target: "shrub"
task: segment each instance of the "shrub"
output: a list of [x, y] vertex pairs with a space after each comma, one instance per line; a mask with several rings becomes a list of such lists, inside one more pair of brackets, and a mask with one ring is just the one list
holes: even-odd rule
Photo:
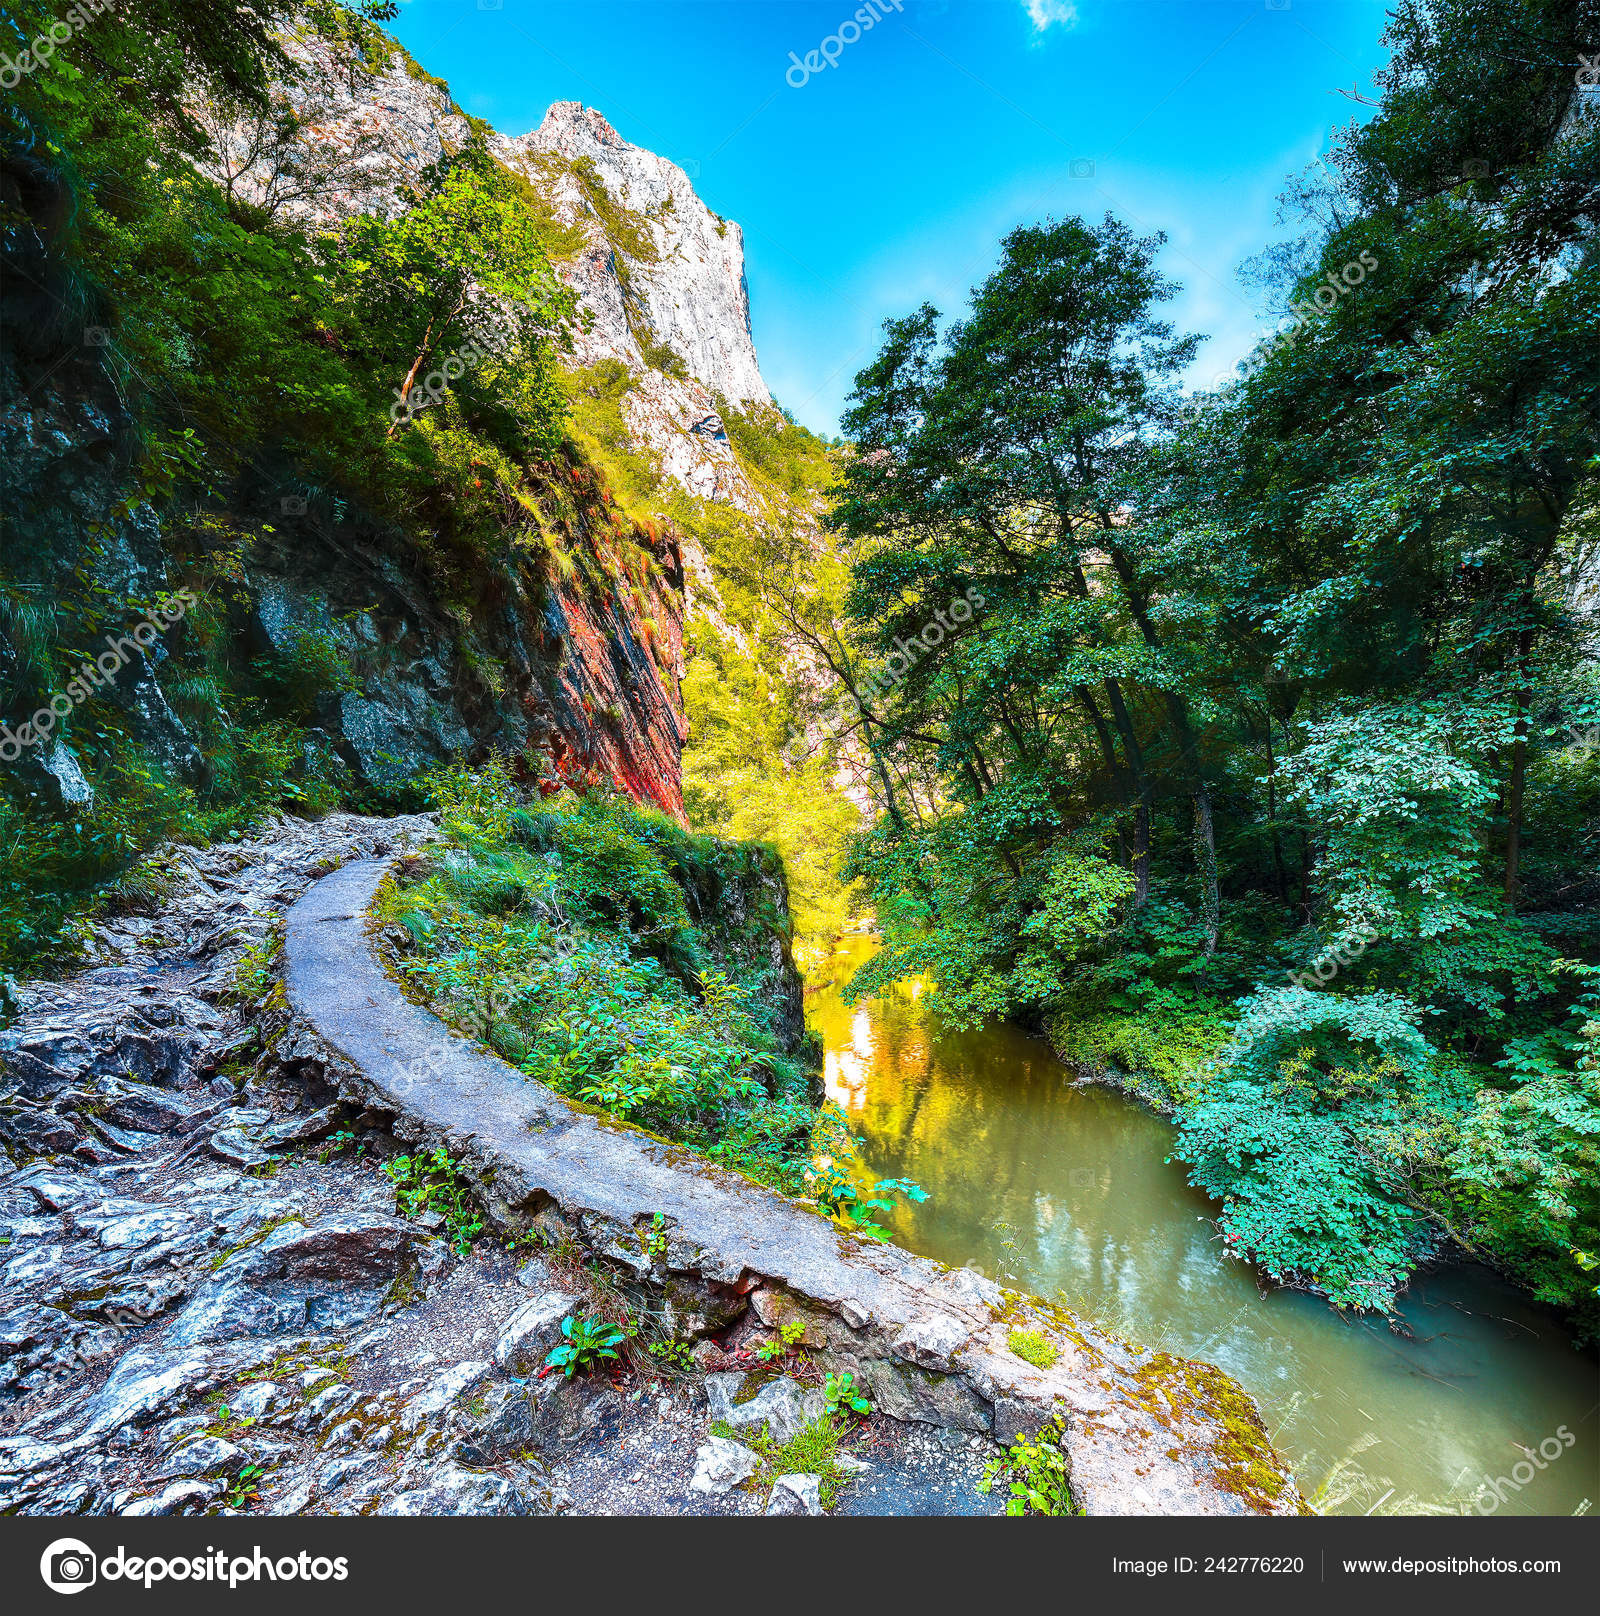
[[556, 1090], [701, 1151], [791, 1194], [802, 1190], [815, 1111], [808, 1072], [778, 1049], [770, 1021], [776, 1011], [758, 973], [740, 967], [731, 952], [717, 962], [689, 917], [679, 876], [748, 867], [747, 853], [688, 834], [662, 817], [595, 799], [557, 798], [538, 810], [522, 804], [503, 764], [492, 764], [478, 777], [443, 770], [432, 782], [452, 844], [431, 854], [410, 885], [385, 891], [378, 910], [414, 940], [397, 967], [446, 1020], [483, 1039], [526, 1074]]
[[568, 1381], [579, 1373], [619, 1359], [620, 1348], [626, 1339], [626, 1332], [618, 1326], [592, 1315], [570, 1315], [562, 1321], [561, 1329], [564, 1340], [547, 1355], [545, 1367], [560, 1370]]
[[383, 1170], [394, 1185], [397, 1210], [406, 1217], [420, 1217], [434, 1212], [442, 1216], [457, 1254], [464, 1255], [486, 1226], [473, 1200], [472, 1193], [457, 1164], [443, 1146], [432, 1151], [400, 1156], [385, 1164]]
[[1059, 1357], [1059, 1350], [1038, 1331], [1029, 1329], [1017, 1329], [1010, 1332], [1008, 1342], [1011, 1351], [1036, 1367], [1047, 1369], [1053, 1367]]
[[1022, 1437], [1002, 1454], [989, 1462], [979, 1486], [986, 1494], [1003, 1482], [1008, 1489], [1007, 1516], [1067, 1516], [1081, 1513], [1074, 1505], [1068, 1487], [1068, 1465], [1061, 1443], [1064, 1435], [1060, 1421], [1053, 1421], [1033, 1437]]

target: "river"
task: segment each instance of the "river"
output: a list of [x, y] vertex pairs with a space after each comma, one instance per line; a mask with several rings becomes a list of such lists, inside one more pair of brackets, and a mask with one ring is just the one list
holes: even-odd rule
[[807, 1020], [824, 1040], [828, 1093], [848, 1113], [874, 1177], [911, 1177], [930, 1193], [926, 1203], [898, 1208], [886, 1221], [905, 1247], [1063, 1302], [1136, 1342], [1208, 1360], [1228, 1369], [1256, 1398], [1280, 1449], [1293, 1463], [1305, 1494], [1329, 1513], [1572, 1514], [1600, 1506], [1600, 1367], [1592, 1350], [1578, 1350], [1559, 1320], [1482, 1267], [1455, 1264], [1419, 1278], [1401, 1299], [1398, 1330], [1382, 1319], [1344, 1317], [1317, 1297], [1281, 1290], [1263, 1291], [1251, 1267], [1220, 1257], [1212, 1203], [1187, 1185], [1181, 1166], [1165, 1164], [1172, 1126], [1112, 1090], [1077, 1086], [1046, 1044], [1005, 1025], [970, 1034], [941, 1030], [914, 982], [850, 1007], [837, 990], [871, 945], [856, 939], [841, 946], [829, 969], [836, 980], [807, 994]]

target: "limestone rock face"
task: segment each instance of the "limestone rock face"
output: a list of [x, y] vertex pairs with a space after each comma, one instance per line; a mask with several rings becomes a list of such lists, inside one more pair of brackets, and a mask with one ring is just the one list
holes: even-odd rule
[[[608, 359], [623, 363], [635, 381], [622, 407], [632, 441], [693, 495], [757, 512], [762, 501], [732, 451], [719, 416], [718, 396], [734, 405], [771, 404], [752, 340], [742, 229], [705, 206], [684, 168], [623, 138], [600, 112], [575, 101], [554, 102], [535, 131], [513, 138], [487, 129], [488, 149], [547, 198], [560, 222], [581, 232], [582, 245], [555, 268], [578, 297], [584, 326], [574, 334], [571, 364], [582, 367]], [[363, 212], [391, 218], [404, 208], [406, 191], [423, 170], [469, 138], [474, 126], [452, 100], [448, 87], [397, 57], [376, 74], [350, 73], [325, 43], [311, 38], [290, 45], [304, 77], [285, 89], [303, 124], [300, 173], [315, 172], [318, 183], [288, 186], [268, 161], [247, 162], [234, 184], [243, 194], [307, 224], [330, 227]], [[222, 132], [224, 141], [242, 164], [251, 132], [242, 126]]]
[[[562, 511], [561, 541], [619, 584], [589, 589], [581, 578], [538, 578], [521, 563], [499, 567], [465, 617], [431, 587], [400, 534], [340, 501], [308, 496], [296, 485], [265, 489], [251, 517], [273, 535], [255, 546], [227, 625], [240, 658], [335, 659], [342, 679], [318, 697], [309, 740], [290, 772], [311, 780], [342, 775], [387, 788], [422, 765], [493, 749], [541, 756], [550, 783], [605, 783], [681, 816], [683, 625], [696, 600], [715, 600], [707, 559], [670, 528], [627, 523], [590, 471], [560, 458], [529, 471], [541, 500]], [[771, 404], [752, 341], [741, 228], [706, 208], [684, 168], [623, 139], [599, 111], [558, 101], [533, 132], [511, 139], [466, 118], [445, 87], [396, 49], [367, 72], [311, 36], [288, 43], [299, 74], [280, 88], [301, 121], [290, 147], [274, 146], [260, 127], [196, 106], [220, 151], [209, 174], [278, 219], [325, 231], [362, 214], [398, 216], [426, 168], [479, 132], [500, 162], [529, 181], [569, 233], [569, 251], [555, 265], [580, 303], [569, 366], [622, 365], [630, 383], [619, 404], [633, 447], [691, 495], [760, 514], [764, 500], [736, 457], [723, 418], [726, 408]], [[117, 519], [110, 542], [97, 549], [89, 531], [116, 502], [133, 427], [116, 399], [49, 387], [34, 397], [0, 376], [0, 485], [28, 543], [66, 568], [94, 555], [98, 582], [119, 595], [159, 594], [173, 575], [160, 514], [143, 503]], [[174, 780], [204, 785], [209, 764], [172, 702], [167, 645], [137, 654], [112, 689], [136, 739]], [[68, 741], [17, 761], [30, 787], [55, 806], [88, 804], [93, 792]], [[637, 588], [618, 575], [611, 553], [622, 541], [647, 549], [650, 564]], [[48, 595], [63, 579], [43, 575], [26, 586]], [[11, 672], [0, 643], [0, 683]]]
[[568, 169], [554, 185], [559, 207], [583, 226], [591, 248], [575, 260], [569, 280], [597, 321], [578, 352], [582, 363], [609, 355], [644, 369], [636, 335], [640, 321], [683, 362], [690, 377], [735, 403], [770, 402], [753, 344], [741, 227], [712, 213], [699, 199], [686, 172], [673, 162], [625, 141], [600, 112], [572, 101], [554, 103], [535, 132], [506, 143], [507, 152], [528, 160], [543, 154], [590, 162], [614, 204], [633, 216], [647, 235], [656, 260], [636, 259], [623, 289], [614, 266], [617, 251], [578, 178]]

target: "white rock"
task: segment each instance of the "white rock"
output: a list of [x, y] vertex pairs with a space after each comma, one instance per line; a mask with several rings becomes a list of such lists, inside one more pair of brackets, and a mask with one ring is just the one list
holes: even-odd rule
[[856, 1298], [845, 1298], [839, 1303], [838, 1310], [841, 1317], [848, 1326], [855, 1330], [861, 1330], [870, 1322], [871, 1314]]
[[920, 1367], [948, 1373], [954, 1369], [953, 1358], [968, 1338], [968, 1331], [959, 1321], [947, 1315], [931, 1314], [913, 1320], [902, 1329], [893, 1343], [893, 1349], [897, 1356]]
[[695, 1470], [689, 1485], [691, 1490], [714, 1496], [722, 1496], [754, 1474], [759, 1462], [756, 1453], [742, 1445], [720, 1437], [710, 1436], [697, 1449]]
[[808, 1473], [782, 1475], [775, 1480], [766, 1511], [767, 1516], [805, 1515], [820, 1516], [823, 1512], [820, 1500], [820, 1476]]
[[542, 1359], [548, 1347], [555, 1344], [561, 1322], [577, 1304], [578, 1298], [565, 1293], [553, 1290], [533, 1298], [517, 1309], [502, 1328], [494, 1350], [494, 1361], [502, 1367], [521, 1362], [526, 1368], [526, 1360], [535, 1356]]

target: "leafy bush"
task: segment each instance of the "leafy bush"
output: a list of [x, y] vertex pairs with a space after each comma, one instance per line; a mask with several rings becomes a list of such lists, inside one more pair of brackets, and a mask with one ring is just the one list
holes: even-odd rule
[[1073, 1504], [1068, 1485], [1068, 1467], [1063, 1445], [1064, 1434], [1060, 1421], [1053, 1421], [1035, 1436], [1018, 1438], [1003, 1454], [989, 1461], [978, 1487], [987, 1494], [1004, 1482], [1008, 1493], [1006, 1512], [1007, 1516], [1068, 1516], [1081, 1513]]
[[406, 1217], [421, 1217], [431, 1213], [441, 1215], [457, 1253], [464, 1256], [486, 1225], [458, 1165], [443, 1146], [430, 1151], [398, 1156], [382, 1167], [394, 1186], [397, 1210]]
[[883, 1243], [890, 1238], [888, 1230], [875, 1221], [874, 1214], [893, 1210], [895, 1195], [904, 1195], [911, 1203], [927, 1200], [927, 1191], [910, 1179], [882, 1179], [868, 1187], [861, 1185], [843, 1163], [824, 1157], [809, 1174], [810, 1189], [820, 1210], [862, 1238]]
[[659, 816], [596, 799], [555, 798], [537, 810], [523, 806], [502, 764], [473, 774], [447, 769], [431, 781], [452, 844], [433, 854], [412, 884], [384, 893], [380, 913], [403, 926], [416, 946], [401, 957], [399, 968], [445, 1018], [484, 1040], [528, 1075], [557, 1091], [683, 1143], [792, 1194], [803, 1189], [815, 1112], [809, 1073], [778, 1047], [762, 976], [742, 972], [730, 952], [717, 968], [707, 938], [690, 922], [679, 874], [750, 869], [743, 852], [688, 834]]
[[1224, 1203], [1220, 1224], [1228, 1251], [1257, 1261], [1276, 1279], [1313, 1285], [1344, 1306], [1388, 1308], [1415, 1263], [1435, 1245], [1435, 1228], [1409, 1188], [1409, 1175], [1460, 1108], [1443, 1077], [1439, 1058], [1418, 1028], [1419, 1010], [1387, 992], [1341, 997], [1294, 987], [1264, 990], [1244, 1006], [1233, 1040], [1221, 1056], [1216, 1082], [1183, 1117], [1174, 1156], [1191, 1164], [1194, 1183]]
[[561, 1330], [564, 1340], [548, 1354], [545, 1361], [547, 1368], [559, 1369], [568, 1381], [579, 1373], [619, 1359], [621, 1347], [626, 1339], [626, 1332], [618, 1326], [592, 1315], [569, 1315], [562, 1321]]

